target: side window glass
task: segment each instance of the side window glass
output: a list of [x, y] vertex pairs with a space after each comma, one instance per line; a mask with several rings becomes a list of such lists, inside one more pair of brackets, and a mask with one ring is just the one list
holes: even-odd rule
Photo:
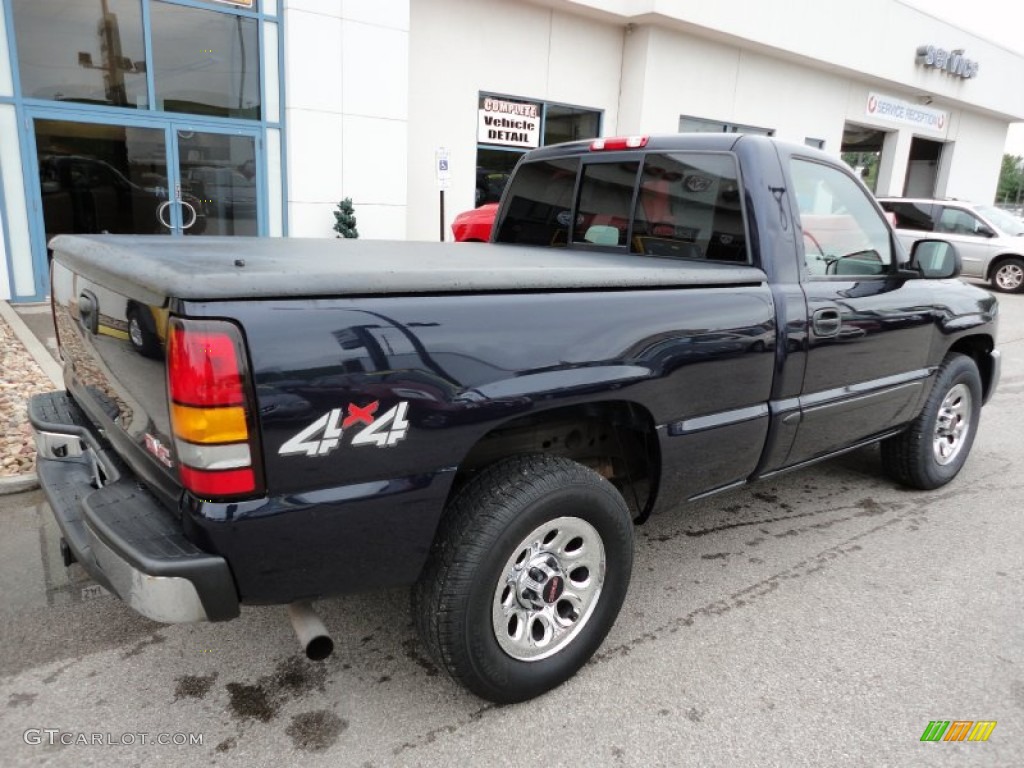
[[894, 226], [899, 229], [930, 232], [935, 231], [935, 214], [933, 205], [925, 203], [919, 203], [887, 201], [881, 205], [888, 212], [894, 215], [895, 219]]
[[650, 153], [645, 160], [634, 216], [631, 250], [636, 253], [673, 258], [714, 260], [749, 263], [746, 230], [742, 211], [736, 162], [731, 155], [707, 153], [686, 153], [658, 154]]
[[507, 212], [500, 223], [496, 240], [500, 242], [563, 247], [567, 244], [573, 194], [579, 162], [578, 158], [570, 158], [521, 164], [515, 171], [508, 194]]
[[790, 165], [802, 233], [802, 240], [807, 270], [813, 276], [881, 275], [888, 272], [892, 257], [889, 229], [864, 192], [850, 176], [835, 167], [807, 160], [792, 158]]
[[579, 200], [573, 236], [574, 242], [610, 246], [626, 246], [629, 223], [629, 216], [639, 161], [584, 164], [581, 180]]
[[943, 209], [940, 219], [938, 231], [949, 234], [957, 234], [976, 235], [983, 224], [972, 214], [960, 209], [947, 207]]

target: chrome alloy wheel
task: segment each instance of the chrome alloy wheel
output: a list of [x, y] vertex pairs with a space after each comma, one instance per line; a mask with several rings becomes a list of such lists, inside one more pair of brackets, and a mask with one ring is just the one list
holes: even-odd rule
[[129, 319], [128, 324], [128, 328], [130, 339], [133, 344], [136, 348], [142, 348], [144, 345], [143, 331], [137, 318], [133, 314]]
[[597, 530], [585, 520], [575, 517], [559, 517], [537, 527], [519, 543], [501, 571], [492, 602], [492, 623], [496, 638], [503, 651], [516, 660], [530, 662], [548, 658], [566, 646], [583, 628], [592, 615], [600, 597], [606, 570], [605, 546]]
[[969, 388], [961, 383], [951, 388], [944, 398], [937, 415], [933, 443], [934, 457], [938, 464], [946, 465], [955, 459], [965, 444], [971, 425], [972, 396]]
[[996, 271], [994, 277], [996, 283], [999, 288], [1005, 291], [1012, 292], [1018, 290], [1024, 281], [1024, 269], [1017, 263], [1011, 261], [999, 267]]

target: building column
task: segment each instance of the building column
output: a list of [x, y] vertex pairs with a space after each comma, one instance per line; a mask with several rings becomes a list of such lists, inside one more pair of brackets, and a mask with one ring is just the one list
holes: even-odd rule
[[902, 196], [908, 167], [911, 144], [913, 136], [910, 130], [896, 130], [887, 133], [884, 142], [880, 160], [878, 178], [876, 186], [876, 195], [880, 197], [897, 196]]

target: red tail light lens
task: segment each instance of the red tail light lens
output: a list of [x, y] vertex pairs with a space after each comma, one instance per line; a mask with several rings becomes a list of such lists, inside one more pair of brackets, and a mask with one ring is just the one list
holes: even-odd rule
[[238, 405], [245, 401], [239, 362], [241, 345], [236, 332], [232, 333], [224, 329], [235, 329], [229, 324], [216, 321], [189, 321], [188, 328], [178, 321], [171, 328], [168, 357], [170, 396], [176, 402], [183, 405], [204, 406]]
[[254, 457], [258, 456], [252, 394], [248, 381], [247, 359], [240, 331], [234, 324], [226, 321], [173, 318], [170, 323], [168, 337], [168, 389], [171, 401], [170, 409], [180, 478], [183, 486], [199, 498], [217, 500], [259, 495], [262, 491], [262, 481]]
[[231, 497], [250, 494], [256, 489], [256, 481], [252, 468], [222, 471], [206, 471], [194, 469], [183, 464], [179, 466], [182, 484], [200, 498], [211, 498]]

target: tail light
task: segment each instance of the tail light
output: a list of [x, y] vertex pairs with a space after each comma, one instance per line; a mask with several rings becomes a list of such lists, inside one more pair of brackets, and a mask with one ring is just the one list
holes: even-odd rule
[[630, 149], [636, 149], [645, 147], [648, 142], [648, 136], [630, 136], [624, 137], [598, 138], [591, 142], [590, 151], [612, 151]]
[[171, 418], [181, 482], [186, 489], [203, 499], [227, 499], [260, 495], [263, 490], [263, 481], [254, 457], [258, 456], [252, 391], [248, 377], [244, 347], [239, 329], [228, 321], [172, 318], [169, 324], [167, 360]]

